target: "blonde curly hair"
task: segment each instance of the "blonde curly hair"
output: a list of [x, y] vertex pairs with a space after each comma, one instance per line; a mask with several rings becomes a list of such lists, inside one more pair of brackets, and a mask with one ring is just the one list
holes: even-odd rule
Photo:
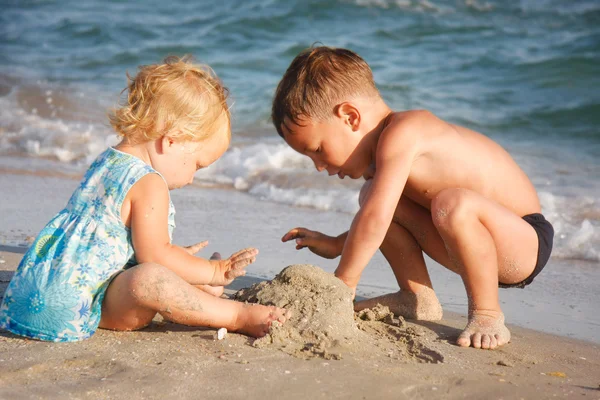
[[228, 89], [224, 86], [211, 68], [202, 64], [194, 64], [192, 56], [187, 55], [183, 57], [168, 56], [161, 64], [139, 66], [137, 75], [131, 77], [127, 72], [128, 84], [122, 93], [128, 91], [127, 97], [120, 106], [109, 111], [109, 120], [116, 132], [130, 144], [136, 144], [158, 139], [166, 135], [178, 140], [202, 141], [216, 134], [226, 134], [230, 139], [230, 113], [227, 103]]

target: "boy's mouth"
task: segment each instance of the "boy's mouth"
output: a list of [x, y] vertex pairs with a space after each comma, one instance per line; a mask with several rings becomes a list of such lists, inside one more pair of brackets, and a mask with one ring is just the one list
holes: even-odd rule
[[338, 171], [337, 173], [335, 172], [329, 172], [328, 175], [331, 176], [337, 175], [340, 179], [344, 179], [345, 175], [346, 176], [342, 171]]

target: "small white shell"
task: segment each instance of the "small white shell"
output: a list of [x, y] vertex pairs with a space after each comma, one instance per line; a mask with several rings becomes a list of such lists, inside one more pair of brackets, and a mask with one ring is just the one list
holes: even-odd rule
[[225, 328], [219, 328], [217, 332], [217, 339], [220, 340], [224, 339], [226, 337], [227, 333], [227, 329]]

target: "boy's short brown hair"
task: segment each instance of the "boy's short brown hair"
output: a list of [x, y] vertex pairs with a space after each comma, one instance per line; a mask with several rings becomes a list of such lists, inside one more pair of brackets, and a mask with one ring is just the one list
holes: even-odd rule
[[230, 135], [230, 115], [227, 99], [228, 92], [211, 68], [202, 64], [195, 64], [191, 56], [178, 57], [169, 56], [160, 64], [139, 66], [137, 75], [131, 77], [128, 73], [127, 97], [119, 107], [109, 112], [109, 120], [116, 132], [131, 144], [141, 143], [157, 139], [168, 134], [173, 137], [183, 140], [200, 141], [218, 133]]
[[318, 120], [327, 120], [332, 116], [336, 105], [358, 95], [379, 96], [370, 67], [359, 55], [347, 49], [319, 46], [307, 49], [297, 55], [285, 73], [276, 90], [272, 106], [272, 120], [279, 135], [283, 137], [282, 125], [285, 125], [287, 130], [291, 131], [285, 121], [286, 119], [297, 125], [299, 117]]

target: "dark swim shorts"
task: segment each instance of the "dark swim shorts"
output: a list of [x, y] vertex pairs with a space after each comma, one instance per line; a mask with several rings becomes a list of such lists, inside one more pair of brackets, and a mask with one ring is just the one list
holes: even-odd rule
[[508, 284], [499, 283], [499, 288], [522, 288], [531, 283], [534, 279], [544, 268], [550, 256], [553, 244], [554, 230], [552, 226], [545, 218], [542, 214], [538, 213], [531, 214], [521, 217], [532, 226], [536, 232], [538, 237], [538, 252], [536, 265], [531, 275], [520, 283]]

